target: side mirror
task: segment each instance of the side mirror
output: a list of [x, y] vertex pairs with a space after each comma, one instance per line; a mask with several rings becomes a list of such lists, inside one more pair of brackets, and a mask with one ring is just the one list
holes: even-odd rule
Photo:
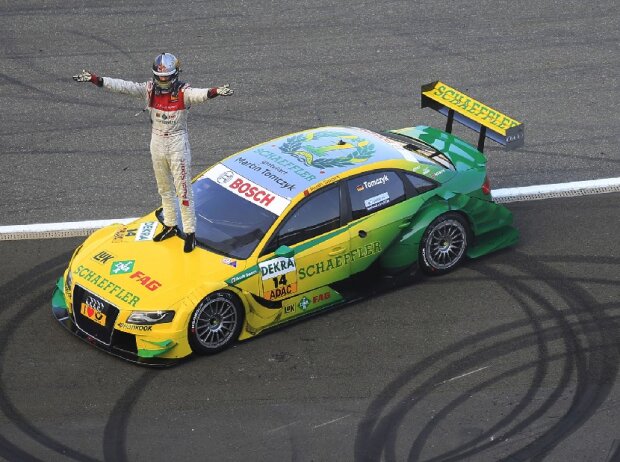
[[294, 249], [291, 248], [285, 245], [282, 245], [276, 249], [275, 254], [278, 257], [290, 258], [294, 256], [295, 252]]

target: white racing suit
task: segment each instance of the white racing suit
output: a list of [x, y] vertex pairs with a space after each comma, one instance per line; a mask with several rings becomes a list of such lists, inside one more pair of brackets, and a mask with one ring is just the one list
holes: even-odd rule
[[174, 203], [175, 195], [178, 197], [184, 233], [194, 233], [196, 225], [195, 211], [191, 183], [191, 153], [187, 129], [187, 111], [192, 104], [201, 103], [217, 95], [217, 88], [198, 89], [182, 83], [177, 92], [160, 93], [154, 92], [152, 81], [140, 83], [111, 78], [103, 76], [103, 87], [109, 91], [143, 98], [146, 102], [152, 127], [152, 134], [150, 148], [154, 172], [158, 188], [162, 201], [164, 225], [172, 227], [177, 225]]

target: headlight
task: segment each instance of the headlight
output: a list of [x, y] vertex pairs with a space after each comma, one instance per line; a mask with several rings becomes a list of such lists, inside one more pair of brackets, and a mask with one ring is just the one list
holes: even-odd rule
[[176, 312], [169, 310], [161, 310], [159, 311], [133, 311], [127, 319], [127, 323], [142, 325], [147, 325], [161, 323], [168, 323], [172, 321]]

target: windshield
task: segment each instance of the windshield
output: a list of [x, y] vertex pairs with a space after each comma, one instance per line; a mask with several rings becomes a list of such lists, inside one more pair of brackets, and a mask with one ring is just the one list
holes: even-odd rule
[[[209, 178], [202, 178], [193, 184], [193, 189], [196, 213], [196, 238], [198, 242], [211, 250], [224, 255], [239, 259], [247, 259], [276, 219], [277, 215], [229, 191]], [[182, 230], [180, 213], [178, 203], [176, 207], [177, 222]]]

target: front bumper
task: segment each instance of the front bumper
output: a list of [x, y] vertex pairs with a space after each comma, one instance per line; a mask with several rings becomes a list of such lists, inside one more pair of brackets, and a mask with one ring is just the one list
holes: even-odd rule
[[187, 358], [162, 358], [158, 356], [169, 352], [177, 343], [172, 339], [157, 341], [151, 341], [140, 339], [140, 347], [135, 335], [114, 329], [112, 334], [112, 338], [109, 345], [103, 343], [80, 328], [75, 321], [73, 314], [68, 309], [64, 295], [64, 278], [60, 277], [57, 281], [52, 298], [52, 313], [55, 319], [66, 329], [74, 335], [89, 344], [109, 354], [140, 365], [159, 367], [167, 367], [177, 364]]

